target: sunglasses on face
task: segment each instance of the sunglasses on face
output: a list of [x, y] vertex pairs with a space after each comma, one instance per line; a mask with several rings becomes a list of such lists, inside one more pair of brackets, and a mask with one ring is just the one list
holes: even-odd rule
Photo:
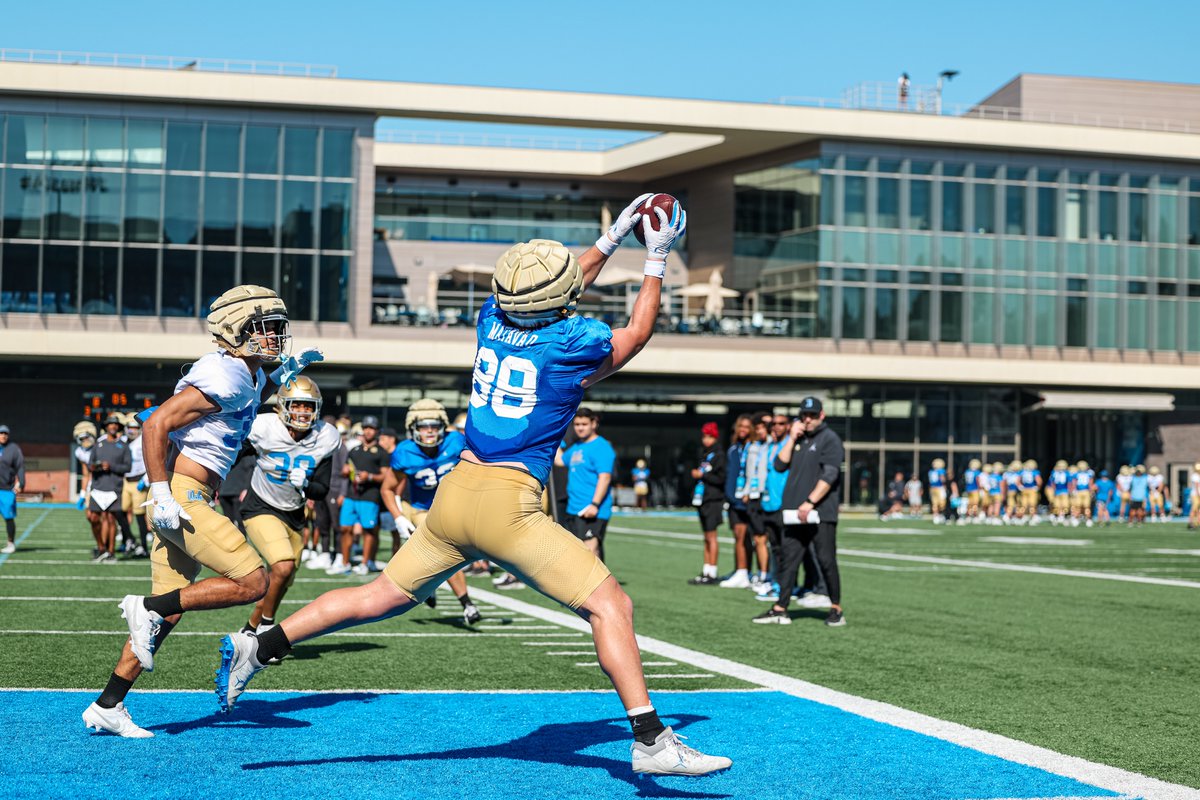
[[809, 412], [805, 412], [800, 415], [800, 419], [807, 420], [818, 419], [820, 415], [817, 413]]

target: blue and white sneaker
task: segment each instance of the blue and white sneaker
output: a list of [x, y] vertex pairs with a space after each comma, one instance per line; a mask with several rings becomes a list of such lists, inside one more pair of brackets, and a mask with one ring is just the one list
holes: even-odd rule
[[680, 742], [681, 737], [675, 734], [668, 726], [656, 739], [653, 745], [645, 745], [635, 740], [631, 746], [631, 756], [632, 768], [635, 773], [698, 776], [730, 768], [733, 764], [730, 758], [706, 755]]
[[771, 602], [778, 600], [779, 586], [777, 582], [768, 581], [759, 585], [755, 590], [756, 599], [760, 601]]
[[255, 658], [258, 645], [257, 635], [240, 631], [223, 637], [219, 649], [221, 660], [214, 679], [219, 706], [222, 713], [228, 713], [231, 709], [251, 678], [265, 667]]

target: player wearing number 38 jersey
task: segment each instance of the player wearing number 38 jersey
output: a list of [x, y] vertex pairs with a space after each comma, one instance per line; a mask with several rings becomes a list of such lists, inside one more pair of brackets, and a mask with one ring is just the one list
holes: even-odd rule
[[[574, 416], [585, 389], [628, 363], [650, 339], [657, 317], [668, 252], [686, 227], [686, 216], [678, 202], [666, 195], [643, 195], [628, 206], [595, 245], [578, 258], [557, 242], [536, 240], [513, 246], [499, 258], [492, 284], [494, 296], [486, 302], [478, 318], [477, 349], [462, 461], [440, 483], [429, 513], [379, 578], [367, 585], [331, 591], [259, 636], [236, 632], [222, 640], [217, 699], [228, 710], [257, 671], [286, 654], [293, 644], [335, 630], [402, 614], [427, 597], [446, 577], [479, 558], [493, 560], [544, 594], [571, 608], [590, 624], [599, 662], [623, 703], [632, 729], [631, 759], [634, 772], [697, 775], [730, 767], [730, 759], [705, 755], [683, 744], [660, 720], [648, 696], [633, 628], [631, 601], [595, 554], [542, 511], [542, 491], [558, 444]], [[618, 331], [575, 315], [575, 304], [634, 225], [648, 247], [643, 282], [628, 325]]]

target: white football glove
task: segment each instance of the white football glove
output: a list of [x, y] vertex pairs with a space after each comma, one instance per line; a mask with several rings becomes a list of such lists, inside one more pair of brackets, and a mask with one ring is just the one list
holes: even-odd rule
[[288, 482], [297, 489], [304, 489], [308, 482], [307, 471], [303, 468], [294, 468], [288, 472]]
[[663, 209], [656, 207], [653, 210], [659, 221], [659, 227], [657, 231], [652, 228], [649, 216], [644, 214], [641, 222], [643, 237], [646, 241], [647, 257], [645, 264], [645, 274], [660, 278], [665, 276], [666, 259], [673, 245], [686, 231], [687, 212], [676, 202], [678, 214], [669, 218]]
[[638, 209], [654, 193], [646, 193], [639, 196], [623, 210], [606, 233], [598, 239], [595, 245], [605, 256], [611, 256], [633, 229], [642, 220], [643, 214]]
[[319, 348], [311, 347], [303, 350], [297, 354], [289, 357], [277, 368], [273, 371], [269, 377], [278, 386], [285, 387], [291, 384], [301, 373], [306, 367], [312, 363], [323, 361], [324, 357]]
[[408, 539], [417, 527], [404, 515], [395, 516], [395, 522], [397, 531], [401, 538]]
[[151, 500], [146, 501], [143, 505], [151, 508], [151, 523], [154, 528], [161, 530], [178, 530], [181, 526], [181, 520], [191, 520], [190, 516], [173, 497], [168, 482], [164, 481], [150, 483]]

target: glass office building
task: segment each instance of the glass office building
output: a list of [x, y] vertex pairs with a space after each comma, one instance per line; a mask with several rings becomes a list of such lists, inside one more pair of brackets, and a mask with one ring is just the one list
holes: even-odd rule
[[1200, 352], [1200, 173], [1183, 164], [1160, 164], [894, 146], [882, 151], [828, 142], [812, 157], [740, 174], [735, 179], [735, 248], [731, 286], [758, 293], [761, 311], [789, 319], [791, 335], [809, 338], [1165, 352]]
[[205, 316], [209, 303], [232, 284], [255, 283], [277, 289], [296, 320], [346, 321], [350, 272], [355, 129], [351, 128], [169, 119], [141, 116], [32, 114], [0, 114], [0, 312], [143, 316]]

